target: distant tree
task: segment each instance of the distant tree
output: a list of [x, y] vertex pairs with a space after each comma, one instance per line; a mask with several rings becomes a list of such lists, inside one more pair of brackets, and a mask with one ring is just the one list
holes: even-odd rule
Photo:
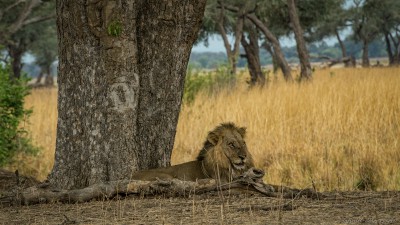
[[310, 36], [307, 39], [308, 42], [320, 41], [328, 37], [336, 37], [342, 53], [342, 58], [347, 58], [347, 51], [342, 38], [340, 32], [348, 26], [348, 21], [350, 16], [348, 12], [344, 7], [346, 0], [326, 0], [323, 5], [319, 6], [326, 8], [325, 10], [324, 16], [315, 21], [312, 26], [308, 30]]
[[352, 20], [353, 26], [354, 39], [362, 43], [362, 67], [370, 67], [369, 54], [369, 44], [379, 35], [380, 31], [379, 25], [378, 14], [379, 5], [381, 4], [381, 0], [353, 0], [354, 4], [350, 9], [350, 12], [353, 16]]
[[[237, 13], [241, 11], [264, 35], [266, 40], [270, 43], [271, 47], [267, 49], [274, 58], [281, 69], [284, 77], [286, 81], [292, 81], [291, 69], [284, 56], [282, 50], [279, 40], [275, 35], [269, 28], [269, 21], [265, 15], [266, 9], [262, 3], [260, 8], [257, 1], [256, 11], [251, 10], [251, 6], [244, 10], [234, 5], [225, 5], [225, 8], [233, 12]], [[261, 21], [264, 20], [265, 22]]]
[[44, 26], [42, 30], [43, 31], [40, 35], [40, 37], [35, 40], [29, 48], [30, 52], [35, 58], [35, 63], [39, 66], [41, 70], [38, 77], [36, 81], [37, 84], [40, 84], [44, 75], [45, 78], [45, 86], [52, 86], [54, 83], [53, 79], [53, 75], [51, 71], [52, 64], [56, 61], [58, 55], [57, 38], [56, 27], [53, 21], [44, 22], [39, 26]]
[[265, 76], [261, 68], [260, 53], [260, 49], [258, 41], [260, 37], [259, 36], [257, 29], [254, 24], [252, 24], [247, 18], [245, 21], [245, 30], [247, 34], [247, 39], [245, 33], [240, 41], [246, 53], [241, 56], [246, 57], [250, 76], [250, 81], [249, 83], [251, 87], [257, 85], [264, 86], [266, 81]]
[[[203, 41], [207, 44], [209, 36], [217, 34], [221, 36], [226, 51], [227, 59], [231, 74], [236, 74], [237, 65], [240, 49], [240, 45], [243, 32], [243, 16], [238, 13], [234, 13], [226, 9], [226, 6], [231, 5], [240, 5], [244, 8], [246, 4], [239, 0], [209, 0], [206, 7], [205, 16], [200, 34], [199, 40]], [[229, 40], [230, 35], [234, 37], [233, 41]]]
[[[317, 40], [321, 40], [325, 37], [331, 35], [331, 32], [340, 31], [342, 24], [348, 18], [337, 14], [337, 12], [342, 10], [341, 5], [342, 0], [302, 0], [293, 2], [296, 3], [296, 9], [300, 26], [303, 32], [303, 39], [309, 43], [311, 43]], [[295, 35], [293, 24], [288, 8], [288, 1], [276, 0], [265, 1], [259, 0], [258, 5], [259, 17], [268, 22], [268, 29], [277, 37]], [[326, 28], [328, 24], [330, 29], [322, 32], [321, 27]], [[266, 43], [264, 46], [271, 48], [270, 44]], [[334, 16], [339, 21], [332, 21]], [[339, 20], [337, 17], [339, 16], [343, 17]], [[299, 59], [302, 54], [298, 54]], [[346, 50], [342, 51], [346, 53]], [[338, 35], [339, 40], [341, 40]]]
[[291, 26], [293, 30], [297, 45], [297, 49], [299, 57], [301, 69], [300, 77], [300, 81], [305, 80], [309, 80], [312, 78], [312, 74], [311, 65], [309, 59], [308, 51], [306, 45], [304, 38], [303, 34], [304, 36], [303, 30], [301, 26], [299, 17], [297, 11], [297, 7], [295, 1], [296, 0], [287, 0], [289, 15], [291, 23]]
[[400, 1], [396, 0], [383, 0], [379, 1], [378, 8], [376, 9], [378, 24], [378, 26], [381, 30], [382, 35], [385, 42], [390, 65], [396, 66], [400, 65]]
[[41, 32], [39, 28], [34, 26], [41, 22], [55, 18], [54, 1], [28, 0], [2, 0], [0, 3], [0, 45], [5, 46], [11, 59], [12, 69], [13, 73], [12, 74], [14, 78], [19, 78], [20, 76], [22, 65], [21, 60], [23, 55], [28, 49], [33, 40], [37, 39]]

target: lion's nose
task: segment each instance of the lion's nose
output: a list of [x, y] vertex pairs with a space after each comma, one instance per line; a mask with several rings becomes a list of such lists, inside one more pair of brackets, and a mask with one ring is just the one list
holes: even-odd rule
[[239, 157], [242, 161], [243, 160], [246, 158], [246, 155], [239, 155]]

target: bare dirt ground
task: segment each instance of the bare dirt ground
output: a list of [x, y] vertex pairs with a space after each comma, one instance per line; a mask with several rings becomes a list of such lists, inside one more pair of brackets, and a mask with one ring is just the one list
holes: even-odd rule
[[[320, 200], [303, 198], [294, 200], [265, 197], [258, 194], [248, 194], [212, 193], [187, 197], [176, 197], [172, 198], [161, 196], [151, 197], [129, 196], [119, 197], [109, 200], [100, 200], [77, 204], [67, 204], [57, 203], [28, 206], [10, 206], [0, 205], [0, 224], [141, 224], [381, 224], [400, 224], [400, 192], [334, 192], [330, 193], [324, 193], [326, 197]], [[12, 180], [0, 179], [0, 184], [6, 182], [11, 185]]]

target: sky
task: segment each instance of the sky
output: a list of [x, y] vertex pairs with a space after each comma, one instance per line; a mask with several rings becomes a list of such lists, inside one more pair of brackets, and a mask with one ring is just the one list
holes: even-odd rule
[[[192, 48], [192, 52], [221, 52], [225, 53], [225, 51], [226, 51], [224, 47], [223, 42], [219, 35], [215, 35], [209, 38], [209, 45], [208, 47], [204, 46], [204, 43], [202, 42], [199, 43]], [[295, 41], [293, 37], [282, 37], [284, 38], [280, 38], [281, 45], [290, 47], [295, 45]], [[328, 45], [332, 45], [336, 43], [337, 42], [336, 38], [328, 38], [325, 40]], [[233, 36], [230, 36], [229, 40], [231, 44], [235, 41], [234, 40]]]

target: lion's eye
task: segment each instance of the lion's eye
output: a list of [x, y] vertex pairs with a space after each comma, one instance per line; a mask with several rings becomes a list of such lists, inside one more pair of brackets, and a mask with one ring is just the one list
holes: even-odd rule
[[228, 146], [233, 149], [234, 148], [235, 148], [234, 144], [233, 143], [229, 143]]

